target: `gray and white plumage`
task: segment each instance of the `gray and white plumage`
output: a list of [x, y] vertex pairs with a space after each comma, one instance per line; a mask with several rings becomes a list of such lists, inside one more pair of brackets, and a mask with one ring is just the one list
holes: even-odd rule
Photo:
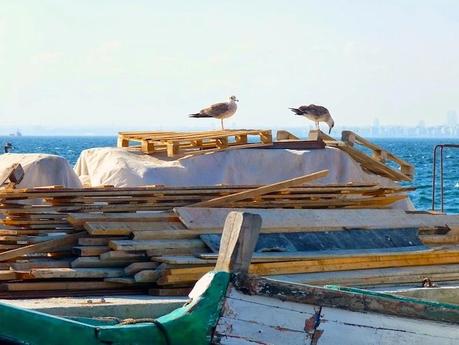
[[319, 124], [321, 122], [326, 122], [329, 127], [329, 134], [334, 126], [334, 121], [329, 112], [327, 108], [317, 105], [311, 104], [307, 106], [304, 105], [297, 108], [288, 108], [292, 111], [297, 115], [303, 116], [316, 123], [316, 129], [320, 129]]
[[221, 124], [223, 130], [224, 128], [223, 123], [223, 119], [228, 118], [234, 115], [237, 109], [237, 103], [239, 100], [235, 96], [231, 96], [228, 102], [217, 103], [210, 106], [201, 110], [197, 113], [191, 114], [188, 116], [195, 118], [212, 118], [221, 119]]

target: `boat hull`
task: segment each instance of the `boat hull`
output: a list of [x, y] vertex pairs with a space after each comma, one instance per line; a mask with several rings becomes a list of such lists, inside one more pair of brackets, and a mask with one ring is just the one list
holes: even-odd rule
[[340, 344], [344, 345], [393, 344], [442, 344], [447, 345], [457, 344], [459, 337], [459, 326], [442, 322], [393, 316], [376, 313], [364, 313], [317, 305], [297, 303], [269, 297], [245, 294], [230, 286], [223, 308], [222, 315], [218, 323], [214, 338], [214, 344], [262, 344], [303, 345], [307, 344], [330, 345]]

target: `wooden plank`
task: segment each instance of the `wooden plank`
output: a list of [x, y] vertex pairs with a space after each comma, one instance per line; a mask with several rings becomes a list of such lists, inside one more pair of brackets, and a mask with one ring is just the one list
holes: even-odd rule
[[[373, 255], [400, 254], [402, 255], [406, 253], [423, 253], [435, 250], [433, 249], [427, 249], [422, 246], [414, 246], [412, 247], [405, 247], [390, 249], [377, 248], [373, 249], [357, 249], [335, 250], [300, 251], [294, 252], [254, 252], [252, 256], [252, 262], [273, 262], [311, 260], [319, 258], [326, 258], [355, 257]], [[178, 264], [187, 260], [193, 260], [187, 257], [173, 256], [167, 256], [165, 255], [154, 259], [157, 261], [167, 262], [172, 264], [174, 261]], [[218, 257], [218, 253], [203, 253], [198, 255], [199, 258], [208, 262], [211, 263], [215, 262]]]
[[156, 296], [188, 296], [192, 289], [190, 288], [153, 288], [148, 291], [149, 295]]
[[115, 261], [124, 260], [138, 261], [146, 260], [147, 258], [145, 254], [143, 253], [137, 253], [135, 252], [131, 253], [124, 251], [110, 251], [100, 255], [100, 259], [104, 261], [108, 261], [111, 260]]
[[107, 282], [117, 283], [125, 285], [132, 285], [136, 283], [135, 279], [130, 277], [119, 277], [115, 278], [105, 278], [104, 281]]
[[433, 282], [448, 281], [459, 279], [459, 264], [451, 264], [449, 265], [437, 265], [425, 266], [372, 269], [332, 272], [301, 273], [297, 274], [281, 275], [275, 275], [271, 276], [272, 279], [297, 283], [323, 286], [329, 284], [336, 284], [346, 286], [364, 286], [387, 285], [398, 285], [406, 283], [411, 283], [420, 284], [425, 277], [429, 277]]
[[[209, 233], [205, 230], [201, 231], [189, 230], [156, 230], [152, 231], [132, 231], [132, 239], [137, 241], [140, 240], [163, 240], [167, 239], [171, 240], [180, 239], [195, 239], [200, 237], [198, 236], [204, 233], [202, 232]], [[222, 231], [216, 230], [220, 233]]]
[[83, 257], [98, 256], [106, 252], [110, 251], [110, 248], [107, 246], [77, 246], [72, 248], [72, 252], [79, 256]]
[[230, 212], [226, 218], [220, 245], [220, 250], [215, 269], [217, 271], [247, 273], [250, 264], [250, 260], [255, 247], [262, 222], [262, 218], [258, 215], [245, 212]]
[[17, 261], [10, 264], [12, 269], [20, 271], [24, 271], [29, 270], [36, 268], [69, 268], [71, 260], [65, 259], [60, 259], [58, 260], [39, 260]]
[[6, 270], [0, 270], [0, 281], [16, 280], [16, 273], [14, 271]]
[[[183, 256], [175, 255], [170, 255], [166, 256], [166, 255], [156, 257], [152, 257], [151, 260], [162, 263], [166, 263], [172, 265], [202, 265], [215, 264], [217, 261], [218, 253], [215, 256], [209, 259], [198, 258], [194, 256], [188, 255], [181, 255]], [[205, 254], [200, 254], [203, 255]]]
[[[307, 231], [340, 230], [348, 228], [373, 228], [377, 229], [383, 226], [387, 228], [406, 228], [415, 227], [450, 226], [459, 224], [459, 215], [411, 214], [399, 209], [341, 209], [319, 210], [309, 209], [305, 210], [297, 209], [293, 210], [283, 209], [238, 209], [238, 211], [245, 211], [260, 215], [263, 219], [262, 232], [270, 228], [283, 229], [291, 229]], [[222, 229], [228, 213], [234, 210], [230, 208], [203, 208], [182, 207], [174, 209], [187, 229]]]
[[[402, 267], [428, 265], [449, 264], [455, 264], [459, 259], [459, 252], [434, 252], [420, 253], [400, 254], [388, 253], [384, 255], [356, 256], [344, 258], [329, 258], [300, 261], [284, 262], [256, 263], [250, 265], [250, 273], [260, 275], [272, 275], [330, 271], [336, 271], [394, 267]], [[198, 279], [204, 274], [212, 269], [212, 266], [201, 266], [203, 267], [183, 268], [168, 268], [159, 281], [160, 284], [173, 283], [177, 283], [186, 279], [188, 282], [193, 275]]]
[[159, 263], [155, 262], [136, 262], [131, 264], [124, 268], [124, 271], [126, 275], [133, 275], [143, 270], [150, 270], [154, 269], [158, 267]]
[[127, 235], [134, 231], [145, 231], [186, 229], [181, 222], [101, 222], [97, 223], [91, 222], [86, 222], [83, 227], [92, 235], [108, 234], [119, 235]]
[[135, 282], [140, 283], [152, 283], [157, 281], [160, 276], [161, 272], [158, 270], [144, 270], [137, 272], [134, 276], [134, 278]]
[[160, 250], [155, 249], [149, 250], [146, 251], [147, 255], [151, 257], [154, 257], [166, 255], [198, 255], [202, 253], [205, 253], [209, 251], [206, 246], [202, 247], [198, 247], [200, 248], [192, 247], [178, 247], [180, 248], [175, 247], [171, 248], [164, 248]]
[[84, 237], [78, 239], [78, 245], [81, 246], [108, 246], [108, 244], [110, 240], [119, 239], [129, 239], [126, 237]]
[[377, 313], [399, 317], [405, 317], [412, 318], [416, 320], [421, 319], [457, 323], [459, 319], [459, 309], [432, 303], [423, 303], [400, 297], [385, 294], [360, 292], [356, 291], [351, 292], [334, 289], [324, 288], [276, 281], [268, 278], [256, 277], [249, 277], [244, 281], [237, 282], [246, 295], [256, 295], [286, 301], [303, 304], [344, 309], [348, 311], [368, 313]]
[[66, 246], [75, 244], [77, 242], [78, 238], [84, 236], [87, 232], [77, 232], [79, 233], [65, 235], [61, 237], [54, 239], [48, 241], [30, 245], [0, 253], [0, 261], [4, 261], [9, 260], [25, 255], [35, 253], [45, 252], [52, 251], [59, 248]]
[[217, 198], [211, 200], [205, 201], [198, 203], [192, 205], [192, 207], [212, 207], [223, 204], [256, 197], [276, 191], [282, 190], [292, 186], [296, 186], [319, 179], [328, 175], [328, 170], [323, 170], [321, 171], [295, 178], [286, 180], [272, 184], [267, 185], [254, 189], [255, 190], [244, 191], [230, 195]]
[[143, 259], [138, 257], [130, 258], [115, 258], [103, 260], [98, 257], [79, 257], [71, 262], [71, 268], [97, 268], [114, 267], [118, 267], [123, 268], [128, 265], [134, 261]]
[[44, 269], [33, 269], [29, 272], [25, 273], [17, 273], [21, 279], [65, 279], [96, 278], [101, 278], [120, 277], [124, 275], [123, 269], [113, 268], [51, 268], [47, 269], [43, 268]]
[[9, 283], [5, 284], [6, 291], [37, 291], [60, 290], [90, 290], [113, 289], [120, 288], [120, 284], [110, 282], [98, 281], [60, 281], [58, 282], [25, 282]]
[[[328, 232], [306, 232], [292, 233], [270, 234], [261, 234], [258, 239], [255, 249], [256, 252], [290, 252], [293, 254], [300, 251], [350, 250], [368, 249], [377, 248], [381, 251], [405, 251], [426, 249], [418, 237], [418, 232], [417, 228], [409, 228], [407, 229], [387, 229], [369, 230], [349, 229], [342, 231], [336, 231], [332, 234]], [[199, 236], [207, 246], [215, 253], [219, 253], [219, 244], [221, 240], [221, 235], [217, 234], [209, 234]]]
[[118, 240], [110, 241], [109, 245], [112, 249], [116, 250], [133, 251], [140, 251], [147, 250], [151, 251], [155, 250], [159, 253], [163, 250], [181, 248], [188, 248], [201, 249], [206, 248], [205, 244], [199, 239], [194, 240], [144, 240], [140, 241], [130, 240]]
[[169, 222], [178, 221], [177, 217], [173, 213], [163, 212], [142, 212], [140, 213], [80, 213], [68, 214], [67, 220], [73, 225], [78, 226], [82, 226], [86, 222], [104, 222], [108, 221], [113, 222], [122, 222], [126, 221], [133, 222], [154, 222], [152, 221]]

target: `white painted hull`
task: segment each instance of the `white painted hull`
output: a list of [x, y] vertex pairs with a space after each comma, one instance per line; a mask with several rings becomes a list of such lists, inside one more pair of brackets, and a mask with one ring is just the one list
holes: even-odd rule
[[[417, 319], [398, 317], [375, 313], [354, 312], [336, 308], [320, 307], [314, 305], [283, 301], [269, 297], [243, 294], [230, 286], [226, 299], [222, 315], [217, 326], [214, 339], [214, 343], [233, 345], [260, 344], [303, 345], [307, 344], [328, 345], [366, 345], [370, 344], [387, 345], [391, 344], [442, 345], [447, 345], [459, 344], [459, 326], [453, 324]], [[320, 322], [317, 326], [316, 319], [320, 310]]]

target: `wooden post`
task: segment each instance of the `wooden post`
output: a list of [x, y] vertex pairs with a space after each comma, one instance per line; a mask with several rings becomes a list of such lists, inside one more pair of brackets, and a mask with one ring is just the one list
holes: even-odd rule
[[170, 141], [166, 142], [167, 155], [168, 157], [172, 157], [176, 155], [178, 153], [179, 147], [179, 143], [177, 142]]
[[253, 252], [255, 248], [262, 222], [261, 216], [245, 212], [233, 212], [229, 213], [226, 219], [222, 235], [219, 254], [215, 268], [216, 271], [223, 271], [237, 273], [247, 273], [249, 267]]
[[117, 143], [117, 147], [129, 147], [129, 139], [124, 138], [123, 135], [119, 134], [118, 137]]
[[154, 152], [155, 151], [155, 147], [154, 143], [148, 140], [142, 140], [141, 145], [142, 152], [147, 153], [149, 154]]

